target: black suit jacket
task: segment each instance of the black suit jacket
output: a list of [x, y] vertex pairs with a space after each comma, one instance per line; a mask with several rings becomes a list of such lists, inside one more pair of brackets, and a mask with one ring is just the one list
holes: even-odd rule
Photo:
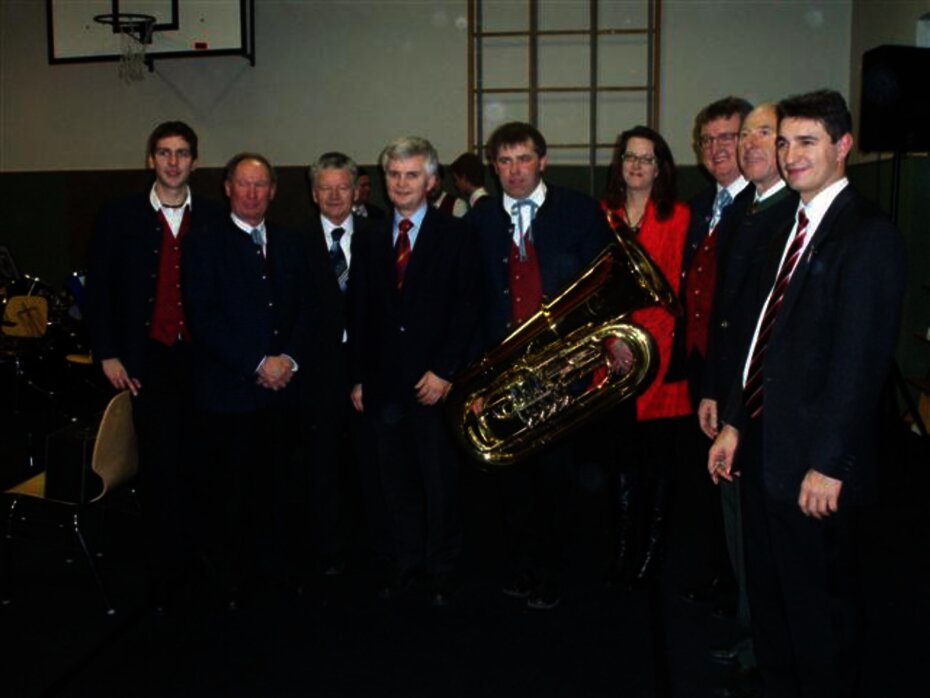
[[[887, 378], [897, 337], [900, 307], [905, 281], [904, 249], [897, 230], [882, 212], [847, 185], [830, 205], [793, 274], [766, 348], [763, 364], [764, 392], [762, 470], [766, 491], [772, 498], [795, 502], [804, 476], [809, 468], [842, 481], [841, 504], [858, 501], [873, 494], [875, 462], [874, 441], [879, 393]], [[724, 421], [743, 429], [747, 421], [739, 380], [725, 406]], [[761, 278], [774, 279], [782, 250], [769, 260]], [[762, 300], [771, 288], [759, 288]], [[743, 363], [748, 353], [748, 345], [742, 353]]]
[[[90, 250], [86, 292], [86, 318], [95, 362], [118, 357], [131, 376], [145, 383], [144, 348], [148, 339], [155, 298], [164, 227], [161, 217], [154, 211], [147, 191], [115, 201], [102, 210], [97, 220]], [[190, 239], [199, 237], [222, 218], [222, 207], [211, 201], [194, 195], [191, 206], [191, 225], [185, 237]]]
[[[550, 298], [570, 284], [613, 239], [613, 233], [606, 221], [606, 216], [594, 199], [581, 193], [547, 184], [546, 198], [532, 222], [532, 238], [539, 262], [543, 294]], [[512, 331], [512, 301], [510, 295], [509, 262], [512, 244], [512, 218], [504, 209], [501, 196], [487, 196], [480, 199], [464, 218], [477, 236], [483, 282], [482, 297], [483, 303], [481, 342], [483, 350], [491, 349]]]
[[185, 246], [184, 283], [185, 306], [197, 356], [196, 392], [200, 406], [207, 411], [220, 413], [251, 412], [261, 408], [291, 404], [296, 400], [294, 380], [283, 390], [276, 392], [256, 385], [256, 370], [264, 357], [285, 354], [291, 356], [302, 370], [307, 355], [306, 348], [315, 309], [313, 297], [307, 286], [309, 276], [305, 247], [296, 233], [267, 223], [267, 257], [228, 216], [205, 234], [190, 237]]
[[462, 221], [428, 207], [409, 259], [402, 290], [398, 291], [393, 244], [393, 222], [390, 218], [375, 226], [363, 237], [351, 264], [350, 280], [352, 315], [350, 325], [350, 352], [353, 383], [362, 385], [366, 412], [388, 403], [406, 403], [415, 400], [414, 386], [428, 370], [448, 381], [462, 368], [477, 322], [476, 264], [473, 238]]
[[[309, 359], [298, 374], [302, 405], [330, 411], [347, 401], [350, 389], [345, 345], [343, 339], [348, 324], [349, 308], [349, 293], [342, 293], [334, 272], [320, 217], [315, 215], [303, 235], [309, 272], [309, 291], [313, 296], [317, 310], [309, 349]], [[359, 248], [372, 225], [368, 219], [352, 216], [353, 231], [350, 243], [350, 276]]]
[[[738, 212], [739, 218], [732, 227], [731, 234], [719, 240], [717, 277], [702, 388], [701, 397], [721, 401], [727, 397], [733, 382], [741, 376], [743, 366], [740, 360], [739, 348], [751, 340], [760, 311], [758, 294], [759, 278], [764, 261], [783, 249], [784, 242], [793, 224], [799, 198], [797, 194], [786, 187], [761, 203], [757, 212], [748, 207]], [[748, 188], [750, 203], [755, 195], [755, 186]], [[771, 284], [774, 279], [765, 279], [762, 285]]]

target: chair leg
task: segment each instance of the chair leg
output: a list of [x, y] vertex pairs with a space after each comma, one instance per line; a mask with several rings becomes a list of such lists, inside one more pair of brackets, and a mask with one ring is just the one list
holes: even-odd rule
[[107, 610], [107, 615], [115, 615], [115, 609], [111, 603], [92, 555], [88, 547], [80, 527], [79, 516], [76, 512], [73, 516], [73, 528], [77, 539], [82, 549], [89, 568], [97, 586], [104, 600], [104, 603]]
[[0, 605], [7, 606], [12, 602], [12, 583], [13, 557], [12, 551], [13, 523], [19, 496], [12, 496], [10, 504], [3, 539], [0, 543], [0, 558], [3, 566], [0, 570]]

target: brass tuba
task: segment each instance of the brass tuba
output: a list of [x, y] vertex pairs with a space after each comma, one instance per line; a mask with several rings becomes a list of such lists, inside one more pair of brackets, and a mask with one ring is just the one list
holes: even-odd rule
[[[653, 338], [646, 330], [630, 321], [629, 316], [636, 309], [658, 305], [678, 313], [676, 297], [662, 274], [636, 242], [619, 235], [570, 286], [548, 303], [488, 353], [457, 376], [447, 400], [447, 413], [456, 437], [468, 453], [487, 469], [513, 464], [567, 434], [584, 421], [614, 405], [641, 392], [649, 385], [658, 367], [658, 356]], [[622, 341], [633, 355], [630, 366], [620, 366], [631, 357], [614, 353]]]

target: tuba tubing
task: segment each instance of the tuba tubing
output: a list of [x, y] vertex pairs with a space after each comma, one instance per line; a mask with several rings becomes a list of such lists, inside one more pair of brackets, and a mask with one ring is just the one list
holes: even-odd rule
[[[446, 402], [446, 414], [457, 441], [482, 469], [492, 470], [515, 464], [573, 432], [580, 425], [613, 406], [642, 392], [652, 382], [660, 360], [652, 336], [629, 318], [635, 309], [661, 305], [674, 313], [680, 312], [675, 295], [662, 273], [635, 241], [618, 235], [579, 277], [500, 343], [457, 376]], [[621, 370], [619, 349], [624, 344], [633, 358], [628, 370]]]

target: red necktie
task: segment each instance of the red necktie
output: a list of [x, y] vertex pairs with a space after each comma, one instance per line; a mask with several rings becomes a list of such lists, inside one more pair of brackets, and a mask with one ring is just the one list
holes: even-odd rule
[[413, 228], [413, 223], [408, 219], [402, 219], [398, 225], [398, 236], [395, 244], [397, 284], [398, 290], [402, 288], [405, 272], [411, 252], [410, 241], [408, 235], [409, 230]]
[[752, 419], [763, 413], [763, 385], [762, 364], [766, 348], [792, 274], [800, 258], [805, 242], [809, 221], [802, 208], [797, 215], [797, 232], [790, 245], [777, 275], [773, 289], [765, 308], [750, 362], [747, 378], [743, 393], [747, 411]]

